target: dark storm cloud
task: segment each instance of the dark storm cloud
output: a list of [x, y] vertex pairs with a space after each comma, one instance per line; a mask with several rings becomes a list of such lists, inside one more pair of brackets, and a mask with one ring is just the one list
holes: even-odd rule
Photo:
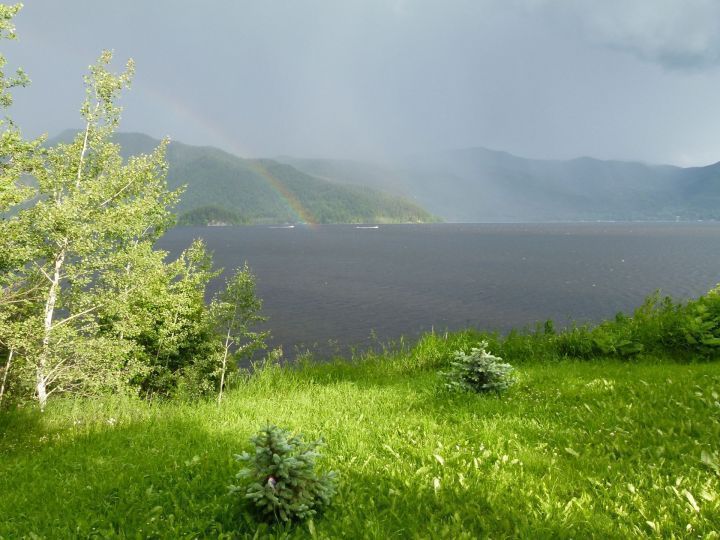
[[123, 129], [166, 135], [188, 143], [216, 145], [243, 155], [278, 155], [377, 158], [456, 147], [485, 146], [532, 157], [567, 158], [583, 155], [698, 165], [720, 159], [720, 71], [718, 53], [720, 2], [693, 0], [577, 0], [564, 2], [545, 0], [275, 0], [251, 1], [127, 0], [120, 2], [29, 0], [16, 22], [21, 41], [5, 46], [12, 65], [23, 65], [33, 78], [33, 86], [17, 92], [17, 105], [11, 114], [29, 133], [56, 132], [77, 124], [83, 71], [103, 48], [114, 48], [119, 59], [134, 58], [138, 67], [133, 89], [124, 97]]
[[523, 5], [549, 12], [557, 20], [579, 26], [586, 38], [615, 49], [629, 53], [643, 60], [658, 63], [669, 69], [697, 69], [717, 65], [720, 61], [720, 2], [712, 0], [576, 0], [569, 2], [546, 0], [529, 0]]

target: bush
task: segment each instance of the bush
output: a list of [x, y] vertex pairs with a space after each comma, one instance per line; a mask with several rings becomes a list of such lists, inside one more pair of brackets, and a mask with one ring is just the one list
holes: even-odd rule
[[231, 486], [231, 491], [235, 493], [245, 490], [244, 498], [250, 500], [262, 518], [278, 521], [302, 520], [313, 516], [319, 510], [328, 505], [335, 492], [336, 473], [330, 472], [319, 476], [315, 471], [315, 462], [319, 454], [316, 449], [323, 444], [319, 441], [306, 443], [298, 436], [293, 436], [287, 431], [275, 426], [267, 426], [250, 439], [256, 448], [253, 454], [246, 453], [234, 456], [238, 461], [246, 462], [247, 466], [238, 473], [237, 478], [250, 483], [247, 487]]
[[515, 381], [512, 375], [513, 367], [509, 364], [502, 362], [502, 358], [491, 355], [486, 349], [488, 345], [487, 341], [482, 341], [479, 347], [472, 348], [468, 354], [461, 350], [456, 351], [448, 372], [443, 373], [446, 388], [452, 391], [470, 391], [478, 393], [493, 391], [499, 393], [507, 389]]
[[614, 320], [606, 321], [594, 327], [585, 326], [572, 328], [555, 336], [553, 345], [561, 356], [580, 358], [592, 358], [606, 356], [624, 358], [630, 358], [640, 353], [671, 354], [677, 357], [700, 358], [714, 358], [720, 354], [720, 290], [714, 289], [704, 296], [682, 303], [677, 303], [667, 296], [663, 298], [657, 293], [650, 295], [631, 317], [619, 313]]
[[608, 356], [615, 356], [623, 358], [628, 358], [636, 355], [645, 350], [645, 346], [638, 338], [638, 326], [634, 320], [619, 312], [613, 321], [606, 321], [593, 328], [585, 327], [574, 327], [556, 336], [555, 341], [556, 350], [563, 356], [579, 358], [588, 358]]
[[710, 357], [718, 355], [720, 351], [720, 287], [716, 287], [707, 294], [688, 304], [686, 311], [686, 315], [681, 324], [681, 331], [687, 345], [701, 356]]

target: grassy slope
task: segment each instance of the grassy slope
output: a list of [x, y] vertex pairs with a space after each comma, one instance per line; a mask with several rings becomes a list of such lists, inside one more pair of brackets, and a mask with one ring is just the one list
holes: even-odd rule
[[[0, 470], [0, 538], [16, 538], [33, 533], [46, 538], [109, 536], [180, 538], [212, 535], [235, 530], [251, 538], [258, 527], [226, 492], [238, 467], [231, 455], [247, 448], [247, 438], [266, 420], [326, 439], [322, 465], [339, 471], [342, 483], [332, 508], [313, 523], [318, 537], [422, 538], [529, 537], [628, 537], [654, 533], [698, 537], [720, 529], [720, 474], [701, 463], [701, 453], [720, 450], [720, 373], [717, 364], [678, 364], [649, 359], [631, 364], [602, 359], [591, 362], [531, 362], [518, 366], [519, 383], [503, 397], [444, 394], [439, 389], [433, 361], [441, 344], [427, 338], [414, 350], [371, 357], [358, 364], [306, 366], [298, 370], [267, 369], [230, 394], [220, 408], [213, 404], [149, 404], [121, 402], [55, 402], [45, 414], [17, 412], [0, 417], [2, 466]], [[260, 531], [274, 535], [309, 536], [307, 524]]]

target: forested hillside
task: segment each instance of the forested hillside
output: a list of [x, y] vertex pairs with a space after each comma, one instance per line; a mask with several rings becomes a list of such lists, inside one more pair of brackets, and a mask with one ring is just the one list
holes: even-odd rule
[[586, 157], [570, 160], [534, 160], [482, 148], [471, 148], [414, 156], [381, 165], [356, 161], [278, 158], [305, 172], [334, 181], [380, 187], [413, 200], [444, 220], [473, 222], [494, 221], [631, 220], [720, 219], [720, 164], [691, 168], [618, 161], [605, 161]]
[[[171, 189], [187, 185], [177, 209], [181, 223], [191, 224], [252, 223], [289, 223], [304, 222], [327, 223], [387, 223], [428, 222], [437, 220], [429, 212], [399, 196], [386, 194], [366, 186], [344, 185], [315, 177], [300, 171], [289, 165], [266, 159], [244, 159], [213, 147], [187, 145], [179, 142], [171, 142], [166, 150], [169, 167], [168, 182]], [[143, 134], [133, 133], [117, 133], [114, 140], [121, 145], [123, 155], [128, 156], [151, 152], [161, 141]], [[75, 132], [66, 131], [50, 143], [69, 140]]]

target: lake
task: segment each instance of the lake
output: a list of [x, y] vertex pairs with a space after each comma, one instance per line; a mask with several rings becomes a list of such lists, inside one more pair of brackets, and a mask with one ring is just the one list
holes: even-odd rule
[[[288, 358], [307, 348], [321, 355], [405, 337], [413, 338], [426, 331], [458, 330], [467, 327], [501, 331], [527, 326], [551, 318], [559, 327], [574, 322], [591, 322], [633, 310], [656, 288], [680, 300], [701, 295], [720, 281], [720, 223], [575, 223], [571, 224], [464, 224], [380, 225], [377, 229], [356, 227], [352, 225], [324, 225], [277, 228], [267, 226], [190, 228], [173, 228], [158, 244], [176, 256], [193, 238], [202, 237], [213, 252], [216, 264], [230, 271], [247, 261], [257, 278], [257, 293], [263, 300], [273, 345], [282, 345]], [[210, 289], [217, 290], [223, 280], [216, 280]]]

